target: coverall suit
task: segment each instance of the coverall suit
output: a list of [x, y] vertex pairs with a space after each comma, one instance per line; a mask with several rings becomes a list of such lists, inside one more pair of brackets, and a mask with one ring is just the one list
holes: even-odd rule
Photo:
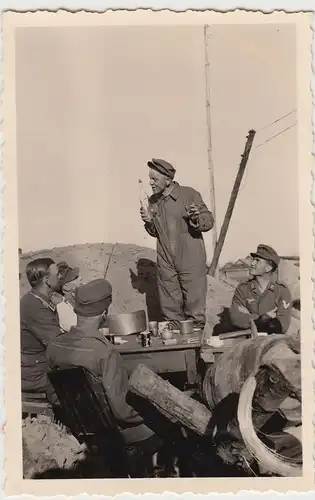
[[[157, 238], [157, 271], [159, 298], [162, 312], [165, 319], [171, 322], [172, 327], [178, 327], [180, 320], [194, 319], [194, 326], [203, 328], [205, 324], [205, 311], [207, 286], [206, 263], [206, 252], [202, 233], [212, 229], [214, 222], [213, 216], [206, 206], [199, 193], [192, 188], [178, 185], [175, 181], [174, 188], [167, 197], [152, 195], [149, 200], [149, 209], [153, 220], [145, 224], [145, 229], [152, 236]], [[199, 223], [196, 227], [192, 227], [187, 217], [186, 206], [190, 206], [194, 202], [200, 212]]]

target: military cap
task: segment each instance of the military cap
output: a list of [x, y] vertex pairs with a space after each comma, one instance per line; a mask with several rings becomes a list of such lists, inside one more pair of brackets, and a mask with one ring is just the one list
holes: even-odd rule
[[153, 169], [170, 178], [173, 179], [175, 175], [176, 171], [174, 167], [169, 163], [166, 161], [162, 159], [152, 159], [152, 161], [148, 161], [147, 166], [148, 164], [148, 167]]
[[259, 258], [273, 262], [274, 264], [278, 266], [280, 262], [280, 258], [276, 251], [271, 247], [267, 245], [262, 244], [258, 245], [257, 250], [256, 252], [249, 254], [254, 258]]
[[57, 264], [59, 279], [59, 283], [62, 288], [66, 283], [67, 283], [71, 282], [79, 277], [79, 268], [77, 267], [73, 268], [68, 265], [67, 262], [63, 261]]
[[101, 315], [109, 306], [111, 302], [112, 290], [111, 284], [106, 279], [95, 279], [86, 284], [80, 286], [76, 289], [75, 296], [75, 305], [74, 309], [77, 314], [84, 317], [91, 317]]

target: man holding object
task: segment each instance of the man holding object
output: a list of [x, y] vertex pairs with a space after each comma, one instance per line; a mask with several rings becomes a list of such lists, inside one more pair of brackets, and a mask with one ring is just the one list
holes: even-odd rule
[[203, 328], [205, 324], [205, 312], [207, 287], [206, 264], [206, 253], [202, 233], [212, 229], [214, 222], [213, 216], [206, 206], [199, 193], [192, 188], [181, 186], [174, 180], [176, 170], [170, 163], [160, 159], [154, 159], [148, 162], [150, 182], [153, 194], [150, 198], [148, 207], [141, 206], [140, 213], [147, 232], [153, 237], [157, 238], [157, 266], [158, 286], [161, 309], [165, 320], [170, 321], [171, 328], [178, 328], [180, 320], [193, 319], [195, 328]]

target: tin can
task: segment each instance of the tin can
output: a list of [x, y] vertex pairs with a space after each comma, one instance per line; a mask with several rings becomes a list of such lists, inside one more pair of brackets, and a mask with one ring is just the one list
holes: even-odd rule
[[141, 343], [143, 347], [150, 347], [151, 345], [151, 337], [150, 332], [142, 332], [141, 335]]

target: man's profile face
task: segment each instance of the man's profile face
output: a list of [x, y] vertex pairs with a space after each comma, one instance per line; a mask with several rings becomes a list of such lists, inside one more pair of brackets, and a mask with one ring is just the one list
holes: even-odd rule
[[261, 276], [265, 274], [270, 272], [272, 269], [270, 262], [266, 260], [259, 257], [254, 257], [250, 268], [250, 274], [253, 276]]
[[150, 169], [149, 176], [150, 181], [149, 182], [152, 190], [154, 194], [162, 194], [165, 189], [169, 186], [171, 182], [170, 178], [153, 169]]
[[58, 268], [56, 264], [51, 264], [51, 266], [49, 268], [49, 273], [46, 280], [47, 284], [50, 288], [53, 291], [57, 291], [59, 288], [60, 287], [59, 282], [59, 273]]

